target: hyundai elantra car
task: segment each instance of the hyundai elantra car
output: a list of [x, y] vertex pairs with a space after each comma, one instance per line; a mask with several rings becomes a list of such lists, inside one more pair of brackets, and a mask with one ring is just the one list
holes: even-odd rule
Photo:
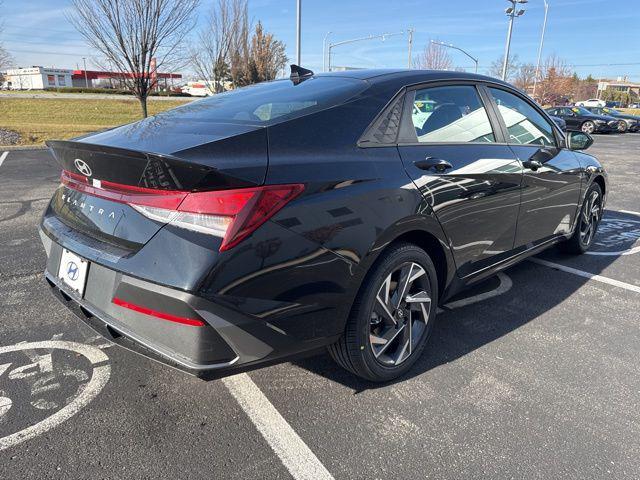
[[608, 188], [604, 169], [593, 156], [580, 152], [592, 143], [590, 135], [578, 131], [564, 135], [550, 117], [522, 92], [492, 78], [457, 72], [405, 70], [364, 70], [318, 74], [293, 65], [291, 77], [222, 93], [137, 122], [69, 141], [52, 141], [47, 144], [62, 168], [61, 182], [45, 211], [39, 228], [48, 258], [45, 275], [55, 295], [81, 319], [115, 343], [206, 379], [324, 349], [343, 367], [370, 381], [387, 381], [406, 373], [425, 351], [438, 306], [466, 287], [555, 244], [576, 255], [590, 248], [601, 218]]

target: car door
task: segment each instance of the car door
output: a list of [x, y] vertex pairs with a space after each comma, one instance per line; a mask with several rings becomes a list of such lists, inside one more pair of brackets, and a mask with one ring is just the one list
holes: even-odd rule
[[571, 108], [567, 107], [563, 107], [559, 109], [562, 112], [561, 115], [565, 120], [567, 124], [567, 130], [580, 130], [582, 122], [582, 119], [574, 112], [573, 112]]
[[559, 235], [569, 233], [574, 222], [577, 212], [582, 178], [580, 164], [577, 156], [571, 151], [565, 148], [563, 137], [541, 110], [525, 97], [513, 91], [491, 86], [486, 88], [493, 101], [494, 106], [511, 148], [524, 167], [522, 186], [522, 195], [515, 242], [515, 247], [537, 245]]
[[496, 262], [513, 248], [520, 197], [522, 169], [512, 150], [503, 141], [496, 118], [491, 118], [476, 86], [472, 83], [430, 85], [411, 89], [406, 93], [398, 143], [398, 147], [404, 167], [435, 214], [448, 238], [460, 276], [465, 276]]

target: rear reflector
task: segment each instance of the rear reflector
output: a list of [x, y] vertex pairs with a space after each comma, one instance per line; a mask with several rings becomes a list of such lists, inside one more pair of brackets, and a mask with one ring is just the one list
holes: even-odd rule
[[128, 302], [114, 296], [112, 303], [121, 307], [129, 309], [133, 311], [165, 320], [186, 325], [195, 326], [205, 326], [205, 323], [201, 320], [182, 317], [158, 311]]
[[90, 180], [77, 174], [62, 171], [61, 182], [69, 188], [94, 196], [130, 205], [140, 213], [153, 220], [187, 229], [217, 236], [223, 239], [220, 251], [228, 250], [242, 241], [284, 206], [299, 195], [305, 189], [303, 184], [276, 185], [217, 191], [194, 192], [158, 190], [141, 187], [118, 184], [106, 181]]

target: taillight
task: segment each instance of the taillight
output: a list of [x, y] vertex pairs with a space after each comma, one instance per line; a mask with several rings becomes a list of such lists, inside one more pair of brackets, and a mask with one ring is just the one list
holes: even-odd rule
[[242, 241], [284, 206], [299, 195], [305, 189], [303, 184], [272, 185], [228, 190], [200, 192], [169, 191], [117, 184], [112, 182], [93, 180], [89, 183], [84, 177], [64, 171], [62, 175], [62, 183], [71, 188], [95, 196], [127, 204], [150, 219], [187, 229], [217, 236], [223, 239], [220, 251], [228, 250]]

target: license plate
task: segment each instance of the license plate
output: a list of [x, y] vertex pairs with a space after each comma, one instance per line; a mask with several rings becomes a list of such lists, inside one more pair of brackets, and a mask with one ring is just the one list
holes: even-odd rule
[[70, 251], [63, 249], [58, 275], [66, 284], [81, 295], [83, 295], [86, 282], [86, 279], [89, 262]]

